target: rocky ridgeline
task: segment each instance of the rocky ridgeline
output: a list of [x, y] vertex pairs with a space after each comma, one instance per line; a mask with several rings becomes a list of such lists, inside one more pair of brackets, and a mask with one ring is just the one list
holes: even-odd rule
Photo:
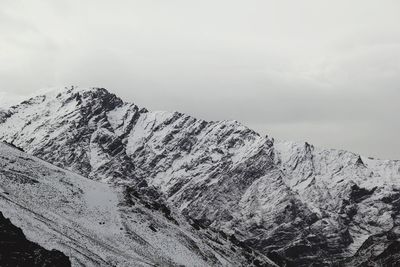
[[[150, 205], [170, 206], [200, 227], [206, 227], [222, 233], [253, 252], [266, 255], [281, 265], [306, 266], [312, 263], [318, 265], [362, 263], [366, 247], [376, 246], [368, 259], [373, 261], [396, 245], [397, 239], [378, 238], [374, 236], [385, 235], [398, 226], [399, 218], [396, 196], [400, 190], [400, 162], [369, 159], [346, 151], [318, 149], [307, 143], [275, 142], [234, 121], [207, 122], [176, 112], [152, 112], [122, 100], [104, 89], [98, 88], [85, 89], [75, 88], [66, 89], [30, 99], [0, 114], [0, 138], [21, 148], [45, 160], [93, 179], [131, 188], [138, 198]], [[399, 258], [393, 257], [388, 262], [394, 262]]]

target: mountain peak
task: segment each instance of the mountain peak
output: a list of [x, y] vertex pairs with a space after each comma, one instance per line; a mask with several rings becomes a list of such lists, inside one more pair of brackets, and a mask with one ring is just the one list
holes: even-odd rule
[[69, 86], [64, 87], [59, 87], [43, 88], [37, 91], [35, 95], [31, 95], [28, 99], [23, 101], [19, 104], [13, 106], [10, 108], [14, 108], [24, 104], [36, 104], [41, 103], [45, 101], [51, 101], [56, 99], [60, 100], [69, 99], [73, 95], [78, 96], [76, 95], [96, 97], [113, 96], [117, 98], [114, 94], [108, 91], [107, 89], [99, 87], [91, 87]]

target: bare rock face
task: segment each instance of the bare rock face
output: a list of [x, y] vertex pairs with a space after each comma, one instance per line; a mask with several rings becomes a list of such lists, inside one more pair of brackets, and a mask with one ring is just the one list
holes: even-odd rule
[[0, 211], [0, 265], [6, 267], [23, 266], [62, 267], [72, 266], [69, 260], [62, 252], [55, 250], [49, 251], [34, 243], [27, 240], [21, 229], [18, 228], [11, 223], [10, 220], [5, 218]]
[[[221, 233], [252, 252], [268, 256], [280, 265], [307, 266], [327, 266], [340, 263], [350, 259], [355, 262], [364, 243], [374, 236], [387, 232], [398, 225], [399, 219], [395, 196], [399, 190], [400, 162], [369, 159], [346, 151], [318, 149], [307, 143], [275, 142], [234, 121], [207, 122], [176, 112], [150, 112], [131, 103], [126, 103], [104, 89], [94, 88], [88, 89], [68, 88], [63, 90], [34, 98], [13, 107], [0, 117], [0, 139], [11, 143], [40, 158], [95, 180], [131, 188], [137, 197], [151, 206], [163, 205], [171, 207], [184, 216], [197, 227], [205, 227]], [[384, 241], [374, 239], [377, 245]]]

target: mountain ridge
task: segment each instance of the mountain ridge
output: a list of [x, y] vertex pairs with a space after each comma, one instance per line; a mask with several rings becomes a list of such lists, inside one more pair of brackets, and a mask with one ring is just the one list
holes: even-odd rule
[[153, 112], [123, 101], [103, 88], [79, 89], [72, 87], [58, 93], [33, 98], [9, 109], [6, 113], [0, 114], [0, 138], [21, 147], [28, 152], [45, 160], [93, 179], [118, 185], [128, 185], [138, 191], [142, 198], [151, 199], [152, 192], [159, 192], [162, 197], [156, 200], [172, 205], [189, 220], [196, 220], [204, 226], [232, 235], [247, 246], [284, 264], [303, 266], [310, 264], [329, 265], [355, 255], [369, 237], [389, 230], [397, 225], [397, 207], [384, 199], [394, 194], [397, 189], [396, 184], [400, 176], [400, 161], [375, 160], [342, 150], [328, 150], [315, 147], [307, 143], [279, 142], [264, 137], [235, 121], [206, 122], [178, 112]]

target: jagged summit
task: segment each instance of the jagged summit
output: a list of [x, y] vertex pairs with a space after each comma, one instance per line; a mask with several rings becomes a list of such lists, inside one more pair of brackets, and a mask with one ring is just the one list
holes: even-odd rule
[[[0, 138], [21, 148], [30, 153], [56, 165], [73, 171], [89, 178], [109, 183], [118, 187], [125, 186], [133, 187], [136, 196], [149, 202], [152, 207], [165, 202], [198, 226], [221, 232], [257, 253], [270, 257], [280, 264], [292, 264], [296, 266], [325, 265], [344, 261], [366, 247], [365, 241], [375, 235], [387, 232], [398, 225], [400, 218], [398, 205], [394, 203], [399, 192], [400, 162], [369, 159], [347, 151], [317, 148], [308, 143], [280, 142], [264, 137], [235, 121], [206, 122], [178, 112], [148, 111], [133, 104], [127, 103], [104, 89], [79, 90], [71, 87], [61, 93], [41, 96], [12, 108], [0, 120]], [[381, 248], [381, 253], [391, 243], [387, 241]]]
[[38, 104], [44, 102], [49, 102], [53, 101], [66, 102], [71, 101], [72, 98], [77, 98], [78, 104], [82, 104], [82, 99], [89, 99], [100, 101], [113, 100], [121, 104], [124, 102], [114, 94], [110, 92], [105, 88], [93, 87], [87, 87], [71, 86], [69, 87], [58, 87], [41, 90], [40, 94], [22, 102], [18, 105], [13, 106], [12, 108], [27, 104]]

